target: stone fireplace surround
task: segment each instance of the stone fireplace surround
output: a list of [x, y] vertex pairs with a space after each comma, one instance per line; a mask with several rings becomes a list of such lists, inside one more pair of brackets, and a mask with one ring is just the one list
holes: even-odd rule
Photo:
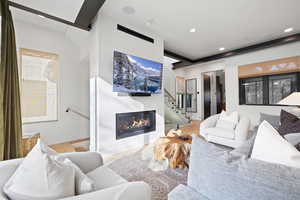
[[142, 134], [157, 130], [156, 129], [156, 113], [155, 109], [150, 111], [133, 112], [121, 113], [116, 113], [116, 138], [117, 140], [125, 138]]

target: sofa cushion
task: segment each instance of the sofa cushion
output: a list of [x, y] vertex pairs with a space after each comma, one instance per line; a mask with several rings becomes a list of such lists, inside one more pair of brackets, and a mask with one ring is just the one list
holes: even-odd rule
[[105, 189], [92, 192], [86, 194], [80, 195], [75, 196], [62, 199], [60, 200], [151, 200], [151, 187], [147, 184], [144, 182], [128, 182], [116, 186], [107, 188]]
[[127, 181], [123, 178], [107, 167], [105, 166], [101, 166], [92, 171], [88, 173], [87, 172], [87, 176], [91, 178], [94, 182], [95, 188], [95, 190], [99, 190], [122, 184], [125, 183], [127, 183]]
[[252, 153], [251, 158], [273, 163], [281, 164], [289, 166], [294, 167], [300, 168], [300, 152], [291, 144], [280, 135], [268, 122], [264, 121], [259, 127], [257, 135], [254, 144]]
[[36, 145], [19, 166], [15, 172], [10, 178], [4, 187], [4, 191], [7, 196], [12, 200], [49, 200], [72, 196], [75, 194], [75, 171], [73, 167], [57, 160], [53, 157], [51, 155], [56, 153], [49, 149], [43, 142], [39, 141]]
[[226, 130], [221, 128], [217, 128], [218, 127], [214, 128], [208, 128], [205, 130], [206, 134], [215, 136], [224, 138], [229, 139], [234, 139], [235, 135], [235, 132], [234, 131]]
[[196, 135], [193, 139], [191, 156], [190, 161], [190, 167], [188, 177], [188, 186], [205, 196], [211, 200], [253, 200], [280, 199], [289, 200], [300, 199], [300, 169], [288, 167], [283, 165], [274, 164], [252, 159], [243, 159], [240, 157], [234, 156], [210, 143], [208, 143]]
[[174, 188], [168, 195], [168, 200], [209, 200], [209, 199], [202, 195], [197, 192], [191, 188], [187, 186], [181, 184]]

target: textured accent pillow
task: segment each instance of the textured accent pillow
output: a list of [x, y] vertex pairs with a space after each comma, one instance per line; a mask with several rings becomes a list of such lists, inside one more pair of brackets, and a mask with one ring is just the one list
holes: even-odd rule
[[260, 123], [264, 121], [266, 121], [270, 123], [275, 129], [278, 129], [280, 125], [280, 116], [266, 114], [264, 113], [260, 113]]
[[50, 200], [62, 198], [75, 195], [75, 170], [70, 166], [58, 161], [51, 155], [53, 154], [52, 150], [46, 148], [46, 145], [39, 140], [37, 144], [23, 161], [5, 185], [3, 189], [6, 195], [12, 200]]
[[228, 112], [224, 111], [222, 111], [215, 127], [222, 128], [229, 130], [233, 130], [235, 129], [239, 119], [238, 112], [236, 111], [229, 114]]
[[254, 144], [253, 150], [250, 158], [272, 163], [280, 164], [292, 167], [300, 168], [300, 152], [291, 144], [282, 137], [268, 122], [264, 121], [259, 127], [257, 135]]
[[300, 119], [296, 116], [290, 113], [285, 111], [286, 110], [281, 110], [281, 116], [280, 114], [281, 124], [279, 128], [278, 127], [278, 131], [281, 135], [285, 135], [291, 133], [296, 133], [300, 132]]

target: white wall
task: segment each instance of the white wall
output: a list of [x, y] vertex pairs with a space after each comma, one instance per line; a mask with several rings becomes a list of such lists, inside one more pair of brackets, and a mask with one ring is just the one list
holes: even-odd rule
[[79, 47], [75, 45], [67, 38], [63, 32], [58, 32], [35, 25], [30, 24], [23, 22], [15, 21], [16, 36], [18, 48], [26, 48], [59, 54], [60, 68], [58, 116], [58, 121], [52, 122], [46, 122], [27, 124], [23, 124], [23, 134], [34, 133], [41, 133], [41, 137], [49, 144], [54, 144], [77, 139], [89, 137], [89, 123], [87, 120], [75, 115], [71, 113], [66, 113], [65, 111], [67, 107], [71, 107], [89, 115], [89, 68], [87, 61], [80, 62], [79, 57], [80, 52]]
[[[209, 71], [213, 71], [223, 69], [225, 69], [226, 107], [228, 111], [238, 110], [242, 115], [248, 116], [251, 120], [253, 124], [258, 123], [259, 117], [259, 113], [262, 112], [277, 115], [279, 115], [281, 109], [283, 108], [288, 110], [291, 109], [286, 107], [270, 106], [255, 106], [239, 105], [239, 95], [238, 70], [238, 66], [248, 64], [267, 61], [271, 60], [300, 55], [300, 42], [290, 44], [267, 49], [237, 56], [232, 57], [214, 62], [215, 63], [200, 64], [194, 65], [185, 69], [180, 70], [179, 74], [180, 73], [187, 77], [196, 77], [200, 79], [202, 72]], [[203, 115], [201, 109], [194, 117], [201, 119]], [[201, 88], [201, 82], [199, 81], [199, 85]], [[200, 105], [203, 102], [198, 101]]]
[[[113, 54], [114, 50], [118, 51], [163, 63], [163, 41], [160, 37], [145, 30], [110, 18], [105, 16], [100, 16], [100, 20], [97, 20], [92, 31], [90, 55], [91, 77], [91, 107], [90, 111], [91, 115], [91, 150], [98, 151], [105, 155], [117, 153], [141, 146], [153, 140], [164, 133], [164, 107], [163, 94], [154, 94], [150, 97], [131, 97], [127, 94], [117, 93], [113, 92], [112, 84], [113, 72]], [[116, 140], [116, 113], [133, 112], [146, 110], [156, 110], [156, 131], [150, 133], [145, 135], [141, 135], [118, 140]], [[132, 36], [117, 30], [117, 22], [129, 28], [154, 38], [155, 42], [154, 44]]]
[[164, 57], [164, 69], [163, 86], [174, 98], [176, 95], [176, 90], [175, 92], [176, 86], [176, 74], [174, 70], [172, 69], [173, 65], [171, 60], [166, 57]]

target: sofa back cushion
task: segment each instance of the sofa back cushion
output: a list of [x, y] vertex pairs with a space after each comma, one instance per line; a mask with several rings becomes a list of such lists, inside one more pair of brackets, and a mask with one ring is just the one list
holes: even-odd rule
[[239, 119], [238, 112], [236, 111], [231, 113], [225, 112], [227, 111], [222, 111], [216, 125], [217, 128], [222, 128], [230, 131], [234, 131], [234, 129], [235, 129]]
[[277, 199], [282, 199], [289, 200], [300, 199], [300, 169], [288, 167], [283, 165], [273, 164], [261, 161], [250, 159], [243, 159], [238, 156], [234, 156], [226, 151], [221, 149], [216, 146], [205, 141], [197, 136], [193, 138], [191, 157], [190, 160], [190, 168], [188, 178], [188, 185], [209, 199], [214, 200], [237, 200], [235, 199], [243, 200], [256, 199], [254, 200]]

